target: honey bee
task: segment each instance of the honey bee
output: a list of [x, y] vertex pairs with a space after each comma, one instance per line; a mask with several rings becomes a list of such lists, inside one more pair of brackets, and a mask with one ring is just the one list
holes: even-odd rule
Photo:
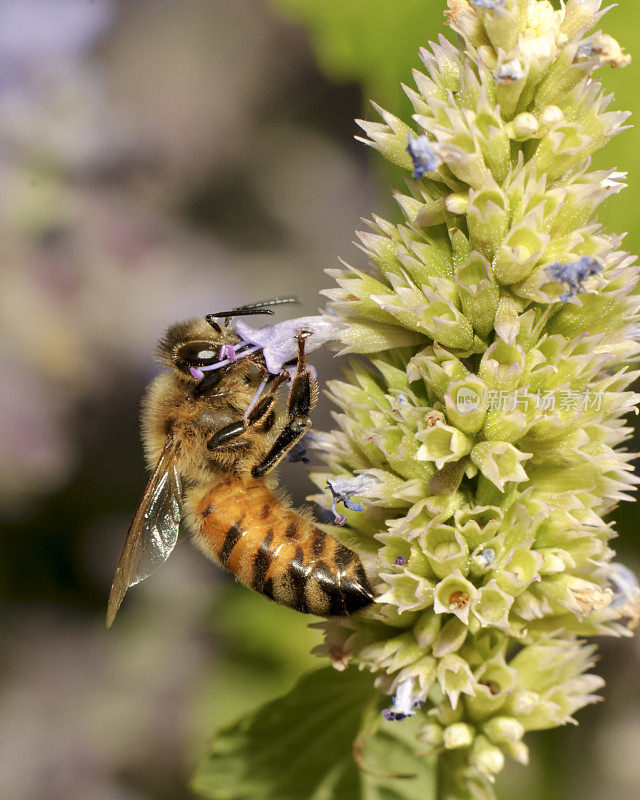
[[[371, 603], [374, 597], [359, 556], [289, 505], [277, 491], [271, 476], [265, 479], [311, 426], [310, 414], [316, 404], [318, 391], [315, 370], [306, 364], [305, 343], [313, 331], [302, 327], [294, 332], [291, 361], [275, 367], [261, 346], [252, 346], [228, 325], [229, 317], [273, 313], [267, 306], [296, 300], [287, 298], [246, 306], [171, 325], [157, 347], [160, 360], [168, 369], [150, 383], [142, 404], [142, 438], [148, 463], [155, 465], [141, 501], [133, 517], [116, 570], [109, 598], [106, 623], [110, 628], [128, 588], [146, 578], [167, 560], [177, 542], [181, 520], [186, 522], [195, 544], [210, 558], [232, 572], [244, 584], [283, 605], [319, 616], [345, 616]], [[277, 393], [282, 384], [290, 385], [285, 414], [277, 410]]]

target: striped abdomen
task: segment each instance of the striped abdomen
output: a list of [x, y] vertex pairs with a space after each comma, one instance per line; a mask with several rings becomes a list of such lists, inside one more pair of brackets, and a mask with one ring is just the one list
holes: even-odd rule
[[198, 500], [196, 510], [196, 541], [205, 553], [235, 574], [242, 583], [282, 604], [302, 612], [323, 616], [345, 616], [371, 603], [374, 597], [358, 555], [296, 513], [270, 491], [260, 480], [237, 481], [219, 484]]

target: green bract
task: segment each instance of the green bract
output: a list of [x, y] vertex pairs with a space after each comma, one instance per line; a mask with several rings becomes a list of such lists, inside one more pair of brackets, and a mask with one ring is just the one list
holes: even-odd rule
[[406, 715], [418, 719], [416, 750], [440, 755], [438, 798], [487, 798], [506, 755], [526, 764], [525, 732], [565, 724], [579, 708], [595, 700], [602, 679], [590, 674], [594, 649], [579, 637], [627, 634], [638, 616], [638, 588], [624, 568], [612, 564], [611, 525], [603, 519], [637, 482], [621, 444], [631, 435], [623, 419], [639, 400], [628, 388], [636, 375], [638, 309], [635, 260], [620, 248], [621, 237], [604, 231], [595, 217], [598, 205], [623, 187], [623, 173], [590, 170], [590, 155], [623, 129], [626, 113], [607, 110], [611, 101], [592, 74], [602, 65], [623, 66], [630, 60], [612, 38], [592, 31], [602, 14], [599, 0], [569, 0], [560, 11], [544, 0], [449, 0], [448, 24], [460, 38], [460, 48], [443, 38], [420, 53], [426, 70], [414, 72], [415, 88], [405, 88], [416, 112], [409, 124], [378, 108], [383, 122], [361, 122], [368, 143], [405, 173], [407, 190], [395, 195], [403, 217], [398, 225], [374, 216], [359, 242], [373, 264], [368, 272], [349, 267], [330, 271], [339, 287], [327, 291], [331, 311], [346, 323], [342, 352], [368, 356], [354, 362], [346, 378], [331, 385], [338, 429], [320, 440], [328, 468], [313, 478], [322, 490], [329, 480], [369, 474], [363, 512], [348, 509], [345, 536], [368, 556], [378, 599], [374, 607], [348, 620], [327, 622], [325, 651], [340, 669], [350, 662], [374, 673], [388, 725], [403, 726]]

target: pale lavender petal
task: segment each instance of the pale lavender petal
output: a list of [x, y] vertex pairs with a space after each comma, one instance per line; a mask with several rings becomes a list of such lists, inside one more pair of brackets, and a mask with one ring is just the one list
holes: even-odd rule
[[308, 330], [313, 333], [305, 341], [305, 352], [312, 352], [328, 342], [336, 340], [339, 334], [339, 323], [327, 317], [319, 316], [310, 316], [292, 319], [258, 328], [252, 328], [244, 319], [238, 319], [235, 323], [235, 330], [244, 341], [258, 346], [262, 349], [268, 370], [273, 374], [281, 372], [285, 363], [296, 359], [298, 350], [297, 335], [300, 330]]

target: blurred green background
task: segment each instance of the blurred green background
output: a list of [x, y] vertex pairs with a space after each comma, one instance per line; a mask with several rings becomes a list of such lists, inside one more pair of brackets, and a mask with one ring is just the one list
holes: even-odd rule
[[[363, 215], [394, 213], [386, 183], [402, 180], [353, 139], [355, 116], [372, 116], [368, 99], [407, 116], [410, 106], [398, 88], [418, 63], [417, 48], [444, 31], [439, 0], [0, 0], [0, 363], [0, 513], [2, 517], [0, 696], [0, 799], [5, 800], [175, 800], [188, 797], [187, 779], [210, 731], [289, 687], [297, 676], [318, 662], [309, 652], [319, 636], [303, 618], [243, 590], [184, 543], [163, 570], [130, 594], [112, 631], [103, 628], [106, 597], [126, 528], [146, 482], [137, 425], [139, 397], [156, 370], [150, 354], [165, 325], [177, 319], [278, 294], [297, 293], [307, 314], [315, 311], [328, 280], [321, 270], [335, 266], [339, 256], [362, 263], [351, 241]], [[599, 669], [607, 677], [606, 703], [580, 714], [580, 727], [530, 737], [531, 767], [510, 767], [499, 784], [503, 796], [531, 800], [620, 800], [640, 796], [640, 648], [637, 641], [604, 641]], [[628, 248], [638, 251], [637, 200], [640, 194], [640, 133], [631, 129], [598, 156], [595, 163], [628, 171], [631, 188], [604, 208], [603, 223], [616, 232], [629, 231]], [[640, 54], [640, 28], [636, 6], [627, 0], [607, 16], [603, 26], [634, 54]], [[620, 71], [604, 70], [600, 76], [616, 95], [616, 106], [638, 112], [638, 65]], [[618, 512], [620, 558], [639, 569], [638, 510], [630, 506]], [[281, 476], [298, 503], [311, 491], [302, 465], [285, 465]], [[316, 359], [323, 380], [337, 373], [340, 364], [323, 354]], [[321, 403], [316, 427], [330, 426], [329, 409]]]

